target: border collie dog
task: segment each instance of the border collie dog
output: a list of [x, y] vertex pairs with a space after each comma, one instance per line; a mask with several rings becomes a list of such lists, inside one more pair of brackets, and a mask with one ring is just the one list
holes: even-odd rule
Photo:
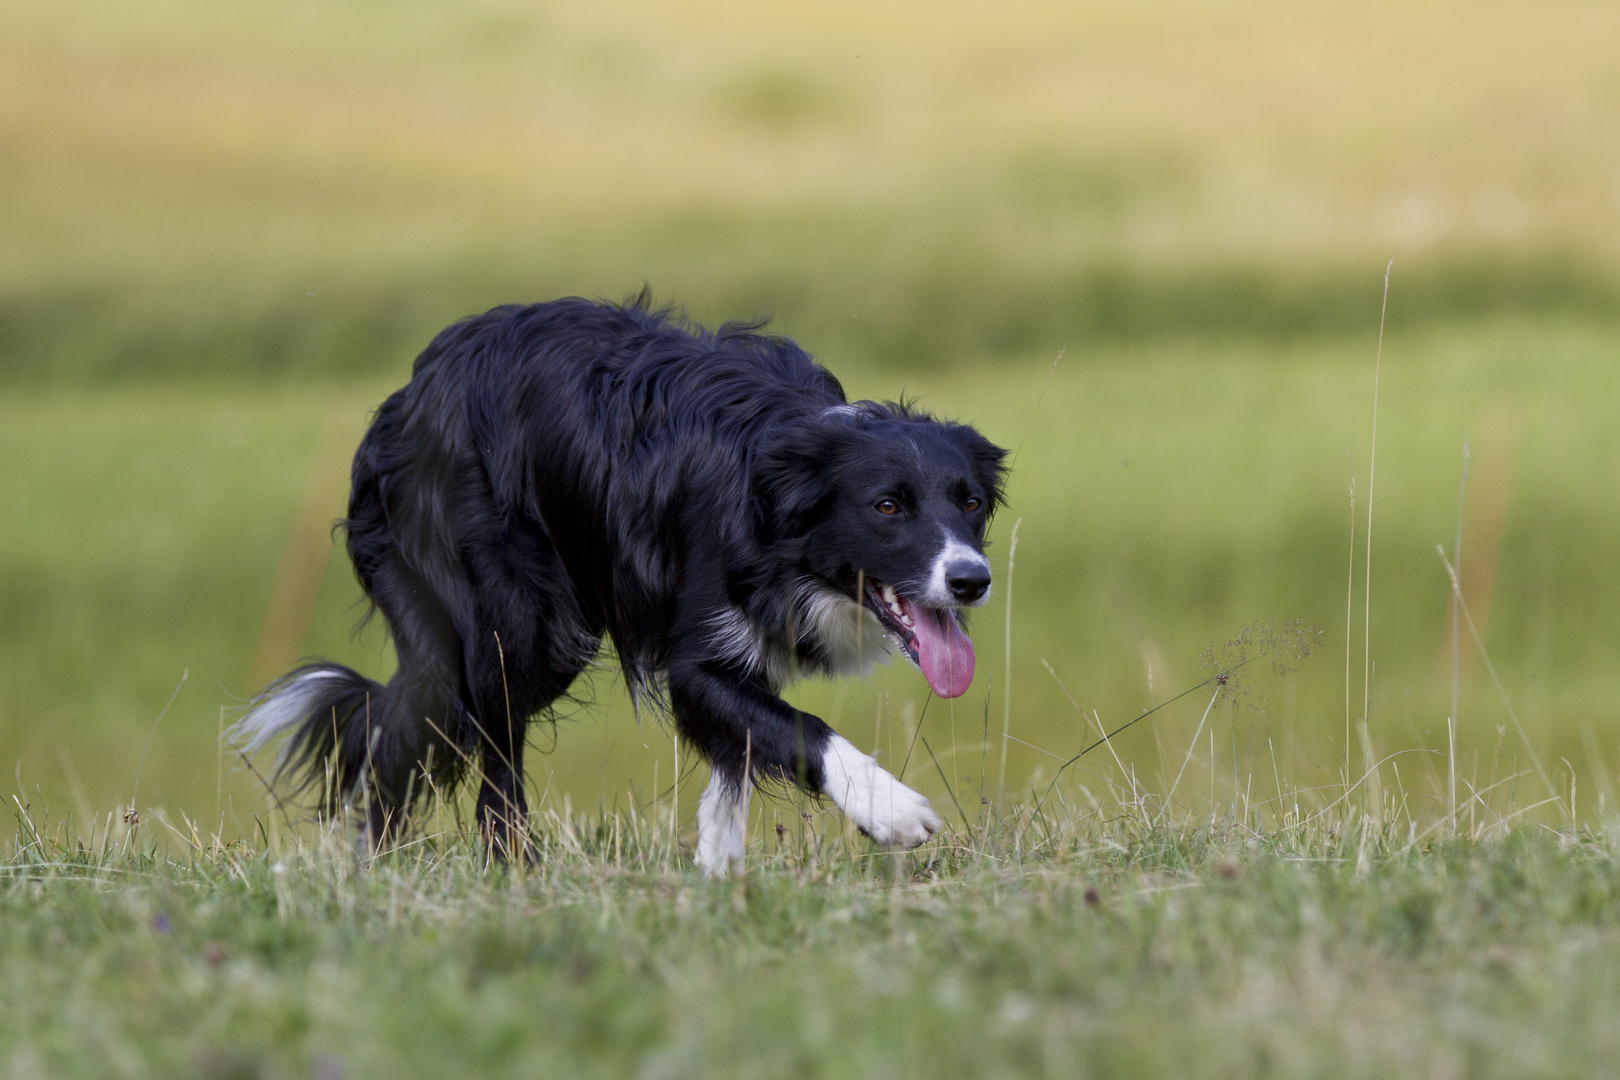
[[607, 633], [634, 699], [672, 717], [678, 733], [711, 763], [711, 780], [699, 803], [697, 864], [717, 876], [742, 854], [749, 791], [756, 782], [788, 782], [828, 796], [877, 844], [907, 847], [924, 842], [942, 824], [928, 803], [818, 718], [789, 706], [777, 695], [796, 676], [855, 674], [894, 650], [908, 657], [942, 698], [967, 692], [976, 659], [959, 617], [986, 599], [992, 578], [982, 547], [988, 516], [1002, 502], [1005, 453], [969, 426], [938, 420], [905, 403], [847, 402], [839, 381], [792, 342], [737, 323], [707, 332], [642, 298], [620, 306], [575, 299], [494, 309], [444, 329], [416, 360], [410, 381], [381, 405], [354, 458], [348, 516], [342, 523], [358, 580], [390, 630], [399, 665], [386, 687], [336, 663], [307, 663], [269, 685], [234, 730], [249, 753], [286, 734], [278, 775], [322, 794], [329, 813], [356, 799], [365, 804], [363, 839], [375, 851], [430, 784], [448, 791], [475, 761], [482, 778], [476, 815], [487, 844], [500, 856], [526, 841], [525, 730], [594, 660]]

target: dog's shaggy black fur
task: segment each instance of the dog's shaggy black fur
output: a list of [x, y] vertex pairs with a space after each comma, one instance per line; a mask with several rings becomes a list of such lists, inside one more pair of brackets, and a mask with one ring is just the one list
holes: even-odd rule
[[[845, 802], [854, 794], [873, 799], [879, 773], [815, 717], [784, 704], [777, 692], [795, 674], [858, 670], [878, 649], [899, 647], [948, 695], [965, 691], [973, 655], [956, 622], [956, 609], [982, 601], [990, 582], [981, 547], [988, 514], [1002, 499], [1004, 453], [969, 427], [938, 421], [906, 404], [847, 403], [839, 382], [791, 341], [736, 324], [711, 333], [637, 301], [622, 306], [570, 299], [499, 308], [446, 328], [417, 359], [410, 382], [382, 404], [354, 459], [346, 544], [359, 580], [393, 635], [399, 668], [385, 687], [339, 664], [308, 663], [266, 688], [237, 730], [252, 748], [289, 731], [282, 773], [325, 789], [331, 810], [363, 790], [371, 844], [380, 844], [431, 779], [444, 791], [475, 761], [483, 777], [477, 813], [491, 843], [509, 851], [523, 826], [525, 729], [592, 663], [606, 632], [636, 699], [671, 712], [679, 733], [710, 761], [715, 779], [710, 818], [734, 808], [753, 778], [785, 779]], [[913, 844], [939, 823], [923, 801], [905, 821], [869, 808], [850, 812], [879, 841]], [[699, 857], [723, 873], [725, 852]]]

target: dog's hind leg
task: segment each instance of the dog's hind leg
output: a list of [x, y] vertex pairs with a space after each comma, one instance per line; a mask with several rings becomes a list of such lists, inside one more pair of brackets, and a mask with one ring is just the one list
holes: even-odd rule
[[483, 777], [477, 802], [476, 815], [481, 835], [490, 854], [500, 862], [529, 856], [527, 799], [523, 786], [523, 741], [514, 740], [506, 747], [498, 748], [492, 743], [487, 745], [482, 757]]
[[425, 775], [431, 760], [438, 783], [452, 787], [461, 771], [460, 750], [446, 739], [457, 740], [465, 728], [456, 690], [461, 648], [448, 612], [415, 572], [391, 560], [374, 575], [369, 587], [388, 624], [399, 666], [383, 693], [350, 718], [343, 739], [345, 759], [350, 775], [364, 779], [366, 847], [377, 852], [405, 827], [414, 802], [428, 792]]
[[[468, 645], [464, 692], [466, 709], [476, 720], [482, 777], [475, 815], [485, 843], [495, 858], [511, 859], [528, 849], [528, 807], [524, 787], [524, 755], [529, 719], [551, 707], [594, 657], [599, 638], [580, 617], [572, 593], [555, 584], [563, 576], [560, 564], [555, 564], [556, 576], [548, 580], [531, 578], [525, 589], [503, 588], [499, 594], [506, 602], [499, 625], [486, 613], [497, 609], [495, 604], [486, 602], [484, 625], [478, 641]], [[481, 576], [486, 580], [494, 576], [487, 567]]]
[[376, 572], [370, 586], [394, 638], [398, 668], [385, 687], [341, 665], [322, 662], [306, 664], [277, 680], [258, 695], [231, 735], [251, 752], [282, 735], [289, 736], [277, 769], [277, 779], [289, 781], [291, 792], [318, 791], [322, 812], [336, 816], [358, 797], [364, 804], [359, 840], [368, 853], [377, 853], [405, 824], [412, 803], [428, 790], [423, 775], [430, 762], [439, 783], [453, 783], [458, 770], [453, 748], [444, 745], [438, 732], [457, 732], [462, 726], [454, 689], [459, 648], [441, 609], [411, 572], [391, 563]]
[[[481, 777], [475, 817], [486, 848], [493, 857], [503, 860], [519, 857], [528, 847], [528, 806], [523, 784], [527, 726], [531, 715], [551, 702], [549, 697], [532, 692], [535, 662], [526, 641], [512, 633], [490, 628], [484, 631], [489, 640], [476, 642], [468, 651], [464, 703], [474, 722]], [[507, 646], [518, 647], [509, 657]]]
[[[500, 671], [503, 649], [495, 649], [497, 673], [479, 679], [476, 694], [482, 776], [476, 807], [476, 820], [489, 852], [498, 859], [513, 859], [528, 851], [528, 807], [524, 784], [524, 757], [529, 719], [551, 706], [586, 665], [560, 665], [536, 670], [523, 664], [520, 671]], [[522, 696], [514, 696], [513, 675], [521, 675]]]

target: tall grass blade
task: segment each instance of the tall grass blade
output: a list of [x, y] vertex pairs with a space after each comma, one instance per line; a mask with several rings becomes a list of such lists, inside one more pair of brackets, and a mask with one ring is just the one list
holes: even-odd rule
[[1005, 782], [1011, 715], [1011, 670], [1012, 656], [1011, 641], [1013, 569], [1018, 537], [1018, 529], [1022, 522], [1020, 518], [1015, 521], [1010, 533], [1008, 552], [1005, 611], [1004, 647], [1003, 728], [998, 777], [998, 802], [1005, 798]]
[[[1373, 756], [1369, 732], [1371, 673], [1370, 644], [1370, 601], [1373, 521], [1376, 467], [1376, 455], [1382, 343], [1384, 338], [1390, 277], [1393, 263], [1392, 258], [1386, 266], [1375, 369], [1367, 510], [1364, 583], [1364, 706], [1360, 732], [1364, 758], [1364, 768], [1371, 769]], [[1368, 799], [1375, 799], [1378, 785], [1375, 776], [1368, 789]]]
[[[1456, 734], [1459, 718], [1460, 614], [1459, 609], [1460, 589], [1453, 589], [1451, 599], [1451, 640], [1450, 711], [1447, 722], [1448, 734], [1448, 793], [1450, 828], [1454, 835], [1456, 827]], [[1469, 473], [1470, 451], [1469, 438], [1465, 435], [1462, 454], [1462, 467], [1454, 539], [1453, 562], [1459, 581], [1462, 563], [1460, 555], [1463, 532], [1464, 511]]]

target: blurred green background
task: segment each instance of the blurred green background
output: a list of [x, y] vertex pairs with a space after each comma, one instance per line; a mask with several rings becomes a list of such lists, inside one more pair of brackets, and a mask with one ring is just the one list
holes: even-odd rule
[[[1575, 771], [1582, 813], [1615, 805], [1609, 777], [1620, 753], [1616, 373], [1620, 281], [1620, 9], [1605, 3], [834, 3], [802, 8], [729, 2], [550, 4], [364, 0], [105, 3], [11, 0], [0, 43], [0, 752], [18, 798], [55, 814], [104, 815], [137, 795], [140, 806], [245, 831], [265, 804], [253, 778], [215, 748], [230, 707], [303, 653], [327, 654], [382, 677], [391, 663], [379, 633], [352, 636], [358, 590], [327, 532], [342, 508], [345, 461], [374, 408], [436, 328], [495, 303], [575, 294], [620, 298], [648, 285], [701, 320], [770, 315], [864, 397], [909, 393], [1018, 450], [1009, 508], [993, 529], [997, 595], [974, 622], [980, 673], [967, 698], [923, 707], [925, 685], [909, 667], [792, 693], [898, 768], [919, 722], [940, 767], [915, 750], [905, 775], [945, 806], [996, 789], [1006, 723], [1008, 788], [1026, 793], [1095, 733], [1067, 696], [1110, 727], [1200, 681], [1198, 652], [1258, 619], [1301, 618], [1323, 629], [1322, 649], [1286, 680], [1252, 667], [1261, 710], [1217, 708], [1196, 774], [1202, 798], [1342, 782], [1348, 669], [1356, 725], [1362, 716], [1365, 511], [1374, 485], [1370, 735], [1377, 752], [1444, 745], [1450, 698], [1449, 586], [1434, 545], [1454, 542], [1464, 439], [1472, 453], [1463, 542], [1463, 589], [1509, 698], [1559, 786]], [[673, 771], [668, 734], [633, 717], [606, 665], [530, 758], [535, 790], [579, 807], [647, 800]], [[1481, 786], [1510, 767], [1495, 758], [1508, 712], [1468, 646], [1460, 663], [1459, 772]], [[1206, 699], [1193, 694], [1118, 740], [1119, 760], [1160, 791], [1175, 774]], [[1393, 258], [1374, 479], [1369, 475], [1374, 371], [1384, 267]], [[1433, 792], [1443, 759], [1402, 757], [1402, 783]], [[1359, 522], [1346, 657], [1351, 477]], [[1087, 757], [1077, 783], [1120, 766]], [[185, 684], [141, 753], [183, 670]]]

